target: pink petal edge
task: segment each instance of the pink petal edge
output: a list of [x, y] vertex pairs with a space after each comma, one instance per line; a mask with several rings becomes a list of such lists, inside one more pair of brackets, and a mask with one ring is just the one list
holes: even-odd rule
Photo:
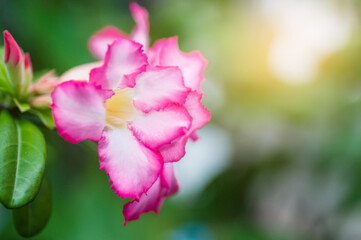
[[143, 45], [143, 50], [147, 50], [149, 43], [149, 26], [148, 13], [146, 9], [140, 6], [135, 2], [131, 2], [129, 6], [132, 16], [135, 21], [136, 25], [132, 31], [131, 36], [132, 39], [137, 42]]
[[134, 88], [133, 99], [133, 103], [135, 107], [142, 111], [146, 113], [150, 112], [152, 110], [160, 110], [166, 107], [171, 104], [176, 104], [183, 105], [185, 102], [190, 89], [185, 86], [183, 78], [182, 73], [178, 67], [174, 67], [148, 66], [146, 70], [138, 75], [136, 78], [136, 84]]
[[158, 214], [161, 206], [164, 200], [162, 196], [161, 195], [162, 189], [160, 181], [160, 177], [156, 181], [149, 190], [148, 189], [147, 195], [143, 195], [139, 200], [140, 201], [135, 200], [128, 202], [123, 206], [124, 226], [126, 226], [127, 222], [139, 219], [141, 215], [145, 213], [152, 212], [152, 211]]
[[149, 51], [149, 59], [150, 63], [154, 65], [169, 66], [177, 66], [182, 70], [185, 84], [188, 87], [200, 93], [201, 93], [201, 84], [204, 80], [203, 72], [207, 66], [207, 61], [203, 57], [199, 51], [193, 51], [189, 53], [185, 53], [180, 50], [178, 46], [178, 37], [170, 37], [172, 38], [162, 39], [158, 40]]
[[196, 135], [196, 131], [201, 128], [211, 120], [211, 116], [208, 110], [201, 104], [202, 94], [195, 92], [197, 91], [192, 91], [188, 96], [185, 104], [184, 105], [192, 118], [192, 125], [186, 134], [180, 138], [175, 140], [171, 143], [167, 145], [162, 146], [159, 150], [162, 156], [165, 163], [170, 162], [176, 162], [183, 158], [185, 154], [185, 146], [189, 137], [193, 140], [197, 140]]
[[66, 140], [73, 143], [77, 143], [86, 139], [94, 141], [99, 141], [105, 125], [105, 111], [104, 104], [105, 100], [112, 96], [113, 92], [108, 90], [104, 90], [99, 87], [95, 86], [84, 81], [67, 81], [57, 86], [51, 94], [52, 102], [53, 102], [51, 106], [55, 124], [60, 135]]
[[108, 48], [108, 45], [112, 44], [115, 40], [122, 37], [126, 37], [126, 34], [124, 33], [119, 29], [113, 26], [107, 26], [98, 31], [93, 35], [91, 37], [88, 42], [88, 46], [90, 51], [94, 56], [95, 58], [100, 59], [104, 59], [105, 56]]
[[165, 163], [177, 162], [178, 161], [183, 158], [186, 152], [185, 149], [186, 144], [188, 140], [188, 136], [186, 135], [184, 136], [183, 136], [169, 144], [162, 146], [159, 150], [159, 151], [162, 156]]
[[173, 105], [169, 105], [168, 107], [160, 111], [152, 111], [148, 113], [138, 117], [134, 120], [128, 124], [128, 128], [132, 131], [135, 137], [146, 146], [152, 149], [156, 150], [165, 145], [170, 144], [174, 140], [186, 134], [190, 127], [192, 123], [192, 119], [187, 110], [183, 106]]
[[113, 189], [118, 196], [122, 198], [132, 198], [138, 201], [143, 194], [147, 193], [159, 176], [162, 170], [163, 162], [161, 155], [157, 151], [153, 151], [145, 146], [137, 140], [127, 128], [123, 128], [121, 129], [109, 129], [104, 132], [102, 138], [99, 142], [98, 148], [99, 156], [100, 169], [105, 171], [110, 178], [109, 183], [112, 184], [111, 189]]
[[92, 69], [90, 73], [90, 82], [100, 86], [104, 89], [111, 89], [113, 90], [117, 88], [134, 87], [135, 81], [135, 77], [146, 69], [147, 61], [147, 56], [143, 53], [142, 46], [138, 43], [131, 40], [123, 37], [124, 38], [119, 38], [112, 43], [109, 47], [105, 57], [103, 66], [96, 68]]
[[176, 178], [174, 172], [173, 164], [169, 163], [164, 165], [162, 173], [152, 187], [148, 190], [147, 195], [143, 195], [138, 201], [134, 200], [125, 204], [123, 207], [123, 213], [125, 221], [124, 226], [130, 221], [139, 219], [142, 214], [153, 211], [158, 214], [161, 206], [165, 199], [175, 194], [179, 190], [179, 186]]

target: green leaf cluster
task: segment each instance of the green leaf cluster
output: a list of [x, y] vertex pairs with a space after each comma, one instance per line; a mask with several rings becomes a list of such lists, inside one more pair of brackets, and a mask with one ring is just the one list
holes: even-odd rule
[[25, 71], [23, 61], [15, 66], [4, 62], [4, 48], [0, 46], [0, 203], [13, 212], [13, 217], [15, 228], [22, 237], [31, 237], [39, 233], [46, 225], [51, 213], [51, 190], [49, 181], [44, 176], [46, 165], [46, 143], [43, 134], [37, 126], [31, 120], [37, 120], [51, 130], [55, 127], [50, 107], [46, 106], [38, 107], [31, 104], [32, 100], [40, 95], [29, 90], [33, 76], [31, 68]]
[[36, 125], [26, 120], [13, 117], [8, 111], [4, 110], [0, 112], [0, 202], [7, 208], [12, 209], [15, 226], [20, 235], [28, 237], [35, 235], [44, 228], [49, 218], [51, 210], [51, 195], [49, 183], [44, 177], [44, 173], [46, 164], [46, 144], [42, 133]]
[[3, 48], [0, 48], [0, 203], [13, 212], [13, 220], [15, 228], [22, 237], [31, 237], [39, 233], [46, 225], [51, 213], [51, 190], [49, 181], [44, 176], [46, 164], [46, 143], [43, 135], [39, 128], [31, 120], [42, 122], [44, 126], [52, 130], [55, 126], [50, 107], [35, 107], [30, 104], [32, 96], [28, 91], [28, 86], [25, 92], [17, 86], [12, 78], [16, 77], [19, 69], [6, 65], [3, 61]]

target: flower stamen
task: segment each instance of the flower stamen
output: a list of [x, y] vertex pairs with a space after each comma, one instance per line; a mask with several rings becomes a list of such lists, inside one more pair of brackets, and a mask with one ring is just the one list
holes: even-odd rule
[[136, 110], [133, 104], [132, 99], [131, 93], [132, 89], [117, 89], [114, 95], [105, 102], [106, 112], [106, 124], [112, 127], [120, 128], [125, 126], [126, 122], [130, 121], [135, 118]]

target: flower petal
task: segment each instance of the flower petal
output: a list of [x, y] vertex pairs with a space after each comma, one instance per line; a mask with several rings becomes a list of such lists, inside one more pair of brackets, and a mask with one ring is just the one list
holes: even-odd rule
[[98, 62], [89, 63], [77, 66], [73, 68], [72, 68], [64, 73], [59, 77], [59, 81], [64, 82], [62, 81], [75, 80], [80, 80], [82, 81], [87, 80], [88, 82], [90, 72], [93, 68], [100, 67], [103, 63], [100, 61]]
[[169, 163], [170, 164], [164, 164], [163, 170], [161, 175], [148, 191], [147, 194], [142, 195], [139, 201], [134, 200], [125, 204], [123, 208], [123, 213], [125, 220], [124, 226], [129, 221], [138, 219], [142, 214], [153, 211], [153, 212], [158, 213], [161, 206], [165, 198], [170, 196], [176, 193], [179, 188], [177, 180], [174, 173], [173, 164]]
[[138, 117], [134, 120], [128, 124], [128, 128], [132, 130], [134, 135], [137, 139], [143, 143], [148, 147], [155, 150], [164, 145], [171, 143], [175, 139], [180, 137], [186, 133], [190, 127], [192, 119], [185, 108], [181, 106], [172, 105], [160, 111], [152, 111], [147, 114]]
[[173, 37], [171, 38], [158, 40], [154, 45], [152, 50], [149, 52], [150, 58], [150, 63], [154, 65], [158, 64], [162, 66], [178, 66], [182, 70], [184, 79], [185, 85], [186, 86], [198, 92], [201, 92], [201, 84], [204, 79], [203, 72], [207, 66], [207, 62], [198, 51], [194, 51], [190, 53], [184, 53], [179, 50], [177, 37]]
[[192, 141], [197, 141], [199, 139], [199, 135], [197, 130], [193, 131], [190, 135], [191, 136], [189, 136]]
[[110, 89], [130, 87], [134, 87], [136, 75], [145, 70], [147, 62], [147, 56], [143, 52], [142, 47], [140, 44], [126, 38], [119, 38], [110, 45], [105, 57], [104, 65], [98, 68], [94, 68], [90, 74], [90, 82], [100, 85], [103, 89]]
[[145, 213], [153, 211], [153, 212], [158, 213], [161, 206], [163, 202], [163, 198], [161, 194], [162, 190], [161, 184], [160, 182], [160, 178], [157, 179], [157, 180], [148, 191], [146, 195], [142, 195], [139, 201], [134, 200], [125, 204], [123, 207], [123, 211], [124, 219], [125, 219], [124, 226], [126, 225], [128, 221], [136, 220], [139, 219], [142, 214]]
[[105, 56], [108, 49], [108, 46], [113, 43], [116, 39], [123, 37], [127, 37], [125, 36], [127, 35], [117, 28], [113, 26], [107, 26], [94, 34], [89, 40], [89, 43], [88, 43], [90, 51], [96, 58], [100, 59], [104, 59]]
[[209, 111], [203, 106], [201, 102], [202, 94], [197, 93], [196, 91], [192, 91], [188, 96], [185, 104], [184, 105], [192, 118], [192, 124], [190, 128], [185, 135], [178, 139], [177, 139], [170, 144], [162, 146], [159, 150], [163, 158], [164, 162], [175, 162], [180, 160], [185, 154], [185, 146], [187, 142], [189, 137], [194, 140], [196, 140], [196, 131], [202, 127], [209, 122], [211, 117]]
[[94, 141], [98, 141], [101, 137], [105, 123], [105, 114], [104, 101], [112, 95], [113, 92], [101, 90], [100, 88], [86, 82], [74, 81], [67, 81], [57, 86], [51, 94], [53, 103], [52, 106], [54, 121], [60, 135], [70, 142], [75, 143], [86, 139]]
[[176, 193], [179, 189], [179, 185], [175, 175], [174, 169], [174, 165], [171, 163], [165, 163], [163, 167], [163, 171], [161, 177], [161, 184], [163, 188], [162, 194], [164, 197], [168, 197]]
[[130, 10], [134, 20], [135, 20], [136, 24], [131, 34], [131, 38], [135, 41], [143, 45], [143, 50], [147, 50], [149, 42], [149, 27], [148, 14], [147, 10], [138, 5], [136, 2], [132, 2], [131, 4], [130, 2]]
[[152, 48], [148, 49], [147, 54], [149, 63], [153, 66], [163, 66], [165, 65], [161, 65], [160, 61], [160, 57], [164, 47], [166, 44], [166, 39], [160, 39], [155, 42]]
[[152, 110], [160, 110], [164, 108], [170, 104], [175, 103], [183, 105], [186, 99], [189, 92], [189, 89], [184, 86], [184, 83], [182, 73], [177, 67], [147, 67], [146, 71], [138, 75], [136, 79], [136, 86], [134, 87], [133, 100], [134, 106], [139, 109], [146, 113]]
[[188, 96], [184, 105], [191, 116], [193, 120], [192, 125], [189, 131], [189, 134], [192, 134], [195, 130], [199, 129], [209, 122], [211, 118], [211, 116], [208, 110], [201, 104], [202, 94], [195, 92], [197, 91], [192, 91]]
[[100, 167], [109, 175], [112, 188], [121, 198], [130, 198], [139, 199], [143, 193], [146, 193], [160, 175], [163, 163], [160, 154], [151, 150], [138, 141], [127, 128], [115, 128], [104, 131], [103, 137], [99, 142], [99, 147]]
[[172, 162], [176, 162], [183, 158], [185, 154], [185, 146], [187, 142], [188, 138], [187, 136], [184, 136], [178, 139], [177, 139], [170, 144], [168, 144], [160, 148], [159, 151], [163, 158], [163, 161], [166, 163]]

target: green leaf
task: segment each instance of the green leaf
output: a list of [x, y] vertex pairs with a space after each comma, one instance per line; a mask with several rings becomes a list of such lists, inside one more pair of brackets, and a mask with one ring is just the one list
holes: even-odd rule
[[50, 129], [54, 129], [55, 127], [54, 121], [52, 113], [51, 108], [32, 108], [29, 112], [37, 116], [38, 116], [45, 126]]
[[32, 237], [36, 235], [45, 228], [51, 215], [52, 203], [51, 188], [50, 183], [47, 177], [48, 176], [44, 176], [39, 192], [36, 196], [34, 200], [29, 203], [21, 208], [13, 209], [13, 219], [14, 225], [17, 231], [21, 236], [26, 237]]
[[17, 208], [23, 206], [32, 200], [37, 193], [43, 176], [46, 160], [46, 149], [44, 137], [38, 128], [33, 124], [24, 120], [15, 119], [5, 110], [0, 113], [0, 197], [0, 201], [8, 208]]
[[14, 98], [13, 100], [16, 105], [20, 111], [21, 112], [23, 113], [29, 110], [30, 109], [30, 105], [27, 103], [20, 102], [16, 99], [18, 98]]

